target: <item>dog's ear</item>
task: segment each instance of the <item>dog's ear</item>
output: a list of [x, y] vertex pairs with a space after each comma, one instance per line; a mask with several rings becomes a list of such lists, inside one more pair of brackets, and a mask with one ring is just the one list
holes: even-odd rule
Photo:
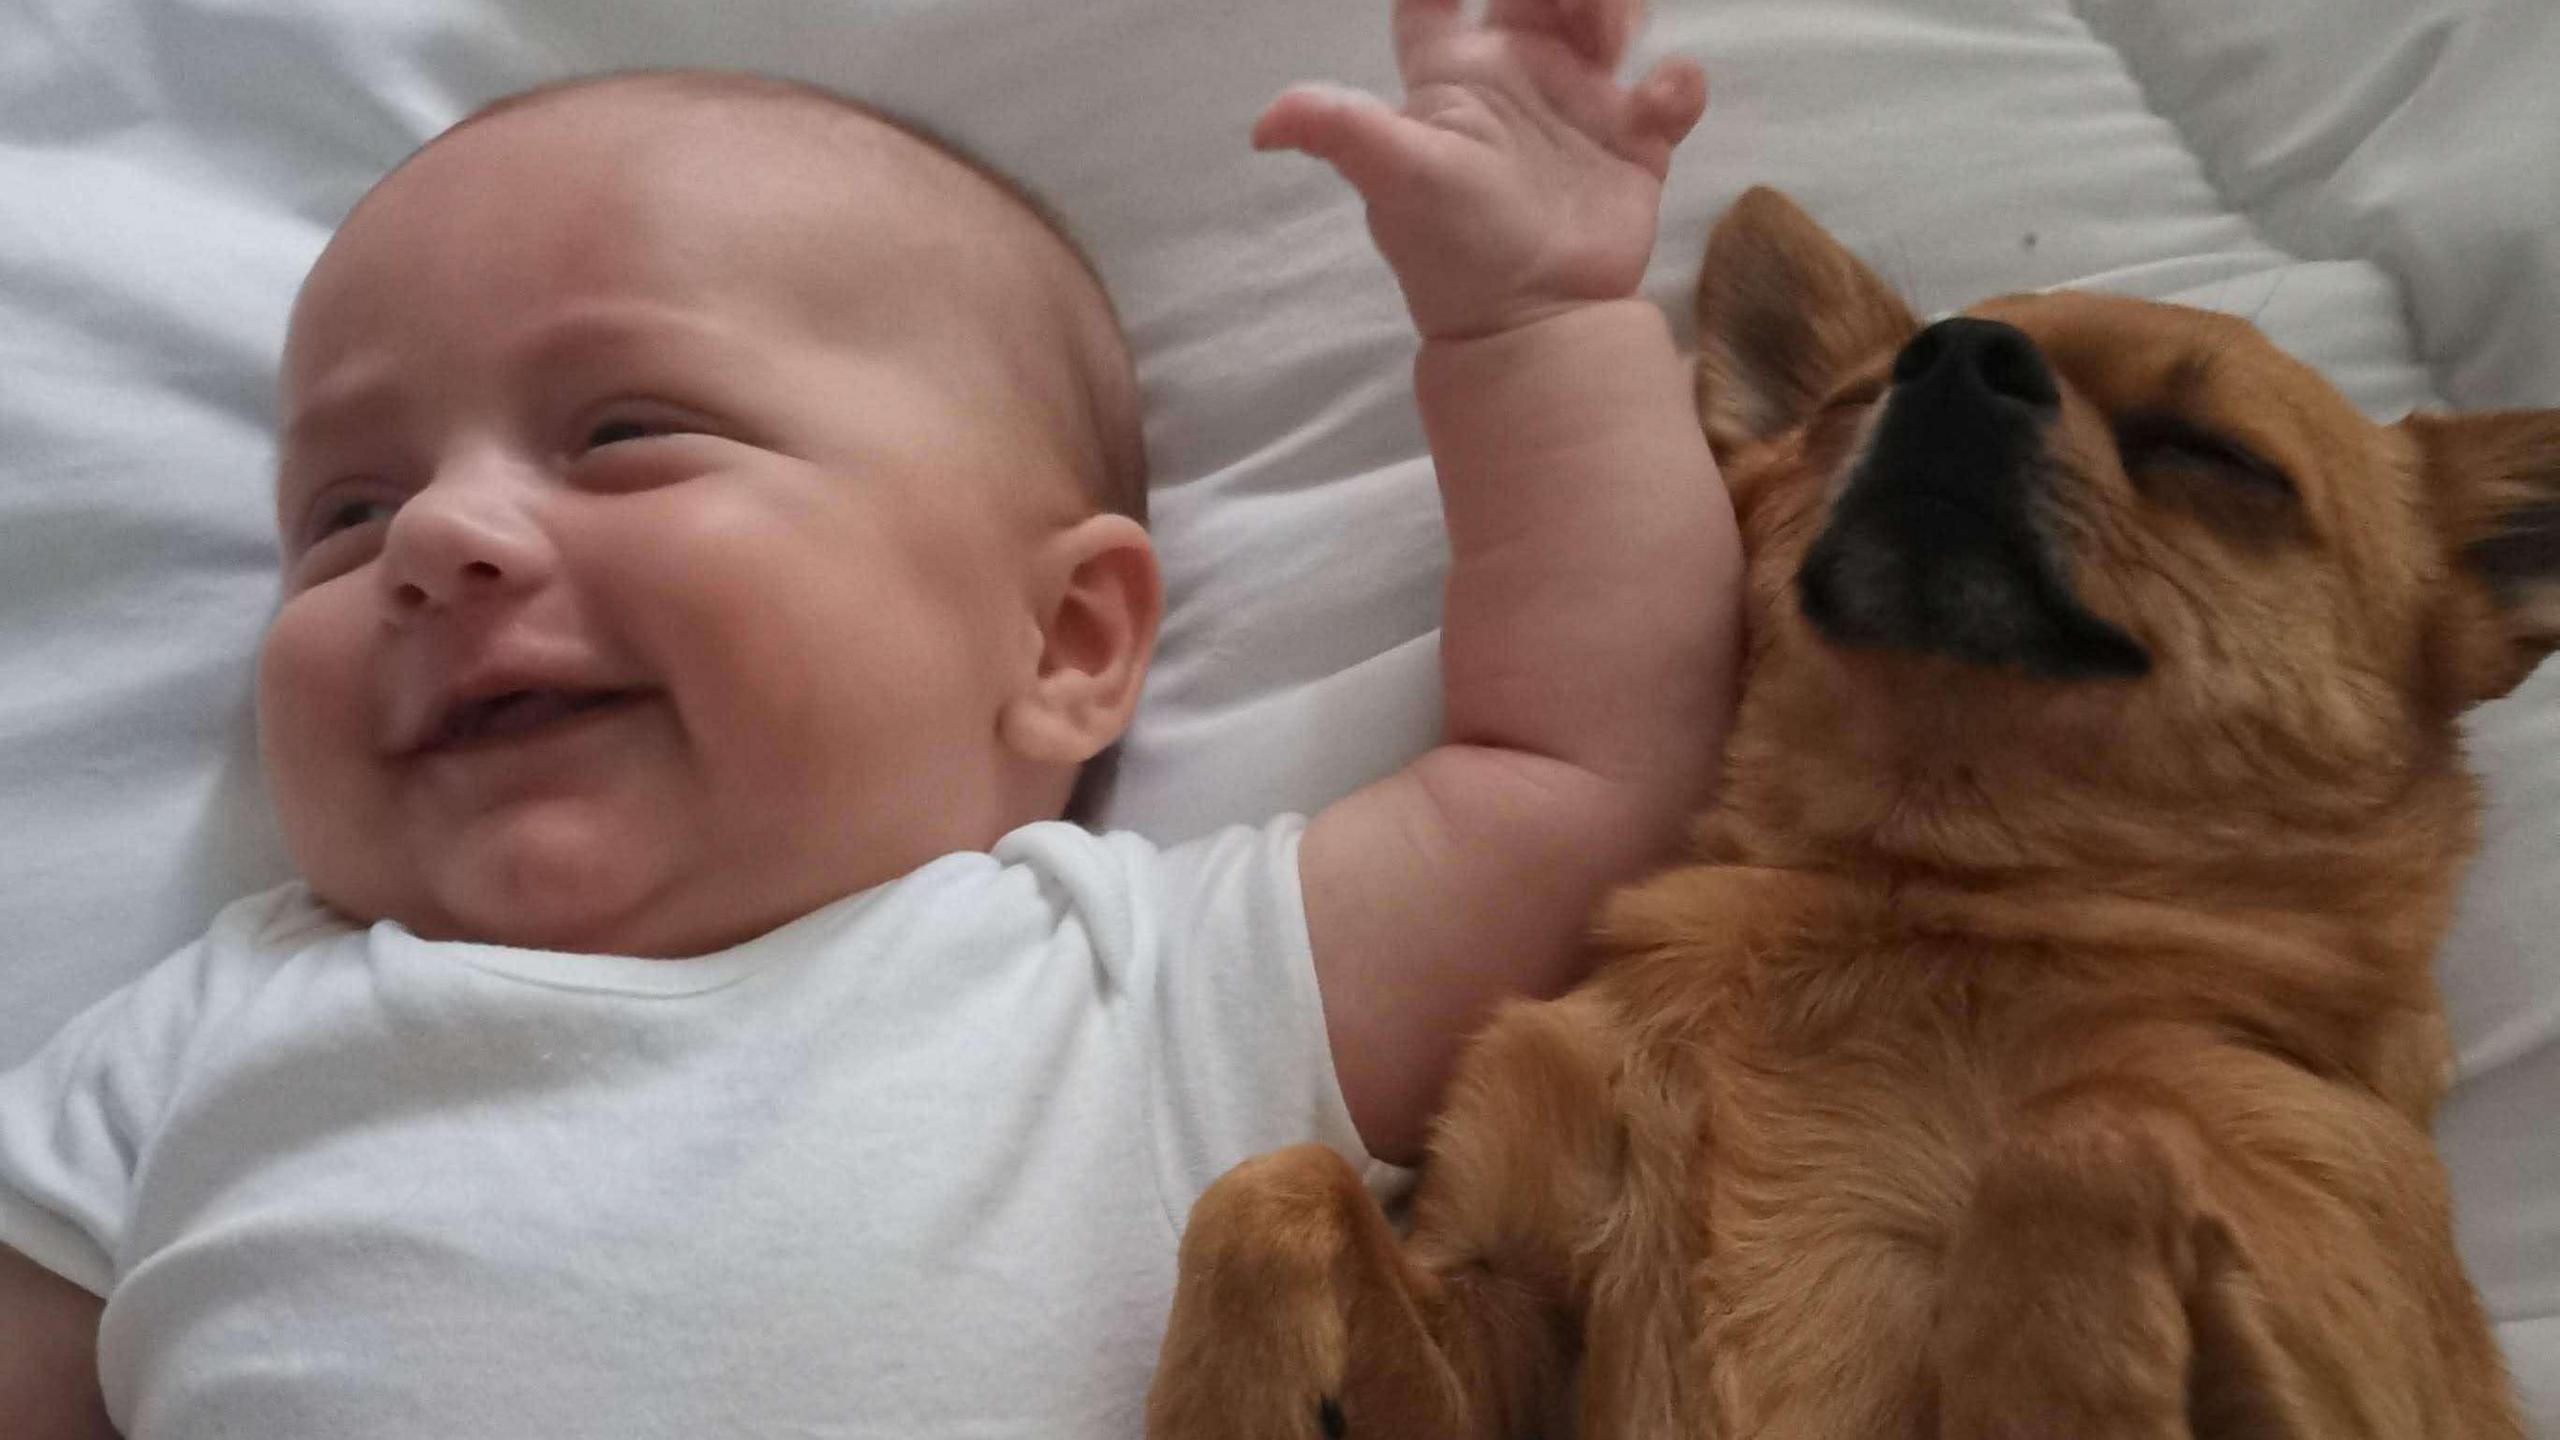
[[2497, 697], [2521, 683], [2542, 659], [2560, 648], [2560, 410], [2410, 416], [2401, 429], [2414, 439], [2441, 525], [2458, 568], [2466, 578], [2445, 610], [2451, 679], [2465, 705]]
[[1887, 284], [1784, 195], [1765, 186], [1746, 192], [1717, 224], [1708, 245], [1696, 295], [1699, 409], [1709, 440], [1718, 453], [1794, 429], [1850, 368], [1898, 347], [1920, 328], [1910, 310]]

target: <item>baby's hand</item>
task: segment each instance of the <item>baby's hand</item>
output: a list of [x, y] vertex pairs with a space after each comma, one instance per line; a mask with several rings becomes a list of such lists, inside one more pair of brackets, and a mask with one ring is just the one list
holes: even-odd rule
[[1298, 85], [1283, 93], [1262, 116], [1252, 136], [1257, 149], [1296, 149], [1328, 161], [1362, 194], [1375, 242], [1399, 278], [1417, 327], [1427, 340], [1466, 339], [1509, 330], [1585, 302], [1623, 298], [1637, 292], [1655, 237], [1660, 191], [1671, 151], [1695, 124], [1706, 104], [1703, 72], [1685, 56], [1664, 59], [1630, 89], [1613, 78], [1642, 0], [1489, 0], [1481, 23], [1466, 20], [1460, 0], [1395, 0], [1393, 32], [1407, 96], [1402, 111], [1340, 86]]

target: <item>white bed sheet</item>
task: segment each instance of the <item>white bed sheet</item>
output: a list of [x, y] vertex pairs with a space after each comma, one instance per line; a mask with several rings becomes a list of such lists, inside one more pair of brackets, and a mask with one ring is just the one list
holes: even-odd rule
[[[222, 901], [284, 873], [249, 760], [248, 661], [273, 594], [266, 500], [272, 361], [291, 288], [337, 217], [374, 176], [475, 102], [555, 75], [638, 64], [719, 63], [804, 75], [909, 110], [992, 154], [1056, 201], [1099, 256], [1139, 349], [1172, 611], [1111, 817], [1165, 837], [1327, 800], [1421, 748], [1436, 725], [1434, 626], [1445, 544], [1405, 383], [1411, 338], [1349, 194], [1313, 164], [1246, 152], [1249, 120], [1282, 83], [1319, 76], [1388, 89], [1381, 0], [1203, 7], [1190, 0], [627, 0], [0, 0], [0, 1064], [200, 927]], [[1679, 314], [1710, 218], [1748, 182], [1784, 184], [1932, 311], [1997, 291], [2076, 282], [2246, 311], [2382, 416], [2427, 403], [2560, 405], [2560, 71], [2560, 6], [2529, 0], [1667, 0], [1646, 43], [1700, 54], [1716, 86], [1709, 121], [1677, 161], [1650, 291]], [[2475, 751], [2492, 779], [2488, 842], [2442, 968], [2465, 1070], [2441, 1126], [2470, 1259], [2545, 1434], [2560, 1427], [2560, 784], [2560, 666], [2478, 718]]]

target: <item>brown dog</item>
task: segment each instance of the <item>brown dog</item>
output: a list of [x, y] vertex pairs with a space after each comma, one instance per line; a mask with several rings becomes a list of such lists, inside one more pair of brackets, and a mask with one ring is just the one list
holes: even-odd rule
[[1306, 1147], [1240, 1166], [1195, 1208], [1148, 1430], [1155, 1438], [1367, 1436], [1802, 1437], [2075, 1436], [2517, 1437], [2521, 1432], [2483, 1316], [2452, 1251], [2444, 1181], [2426, 1135], [2449, 1055], [2429, 965], [2472, 834], [2475, 788], [2459, 764], [2456, 715], [2517, 683], [2560, 639], [2560, 413], [2482, 415], [2378, 427], [2241, 321], [2175, 307], [2069, 293], [2009, 298], [1924, 329], [1885, 285], [1780, 196], [1754, 191], [1718, 227], [1700, 284], [1701, 413], [1733, 486], [1751, 555], [1753, 654], [1721, 805], [1701, 823], [1696, 861], [1616, 897], [1601, 919], [1602, 968], [1564, 1001], [1509, 1009], [1472, 1048], [1401, 1242], [1338, 1158]]

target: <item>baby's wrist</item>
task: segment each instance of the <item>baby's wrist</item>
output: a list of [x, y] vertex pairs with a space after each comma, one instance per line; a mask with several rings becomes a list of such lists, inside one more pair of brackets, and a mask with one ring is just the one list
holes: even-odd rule
[[[1468, 307], [1464, 312], [1446, 311], [1416, 303], [1409, 306], [1417, 332], [1425, 344], [1467, 343], [1529, 330], [1559, 316], [1591, 307], [1629, 302], [1647, 303], [1631, 288], [1623, 292], [1522, 298], [1498, 304]], [[1409, 299], [1419, 299], [1408, 287]]]
[[1658, 307], [1639, 294], [1620, 297], [1554, 301], [1536, 306], [1482, 328], [1424, 329], [1417, 365], [1425, 375], [1438, 370], [1452, 380], [1485, 367], [1505, 368], [1536, 363], [1560, 352], [1588, 352], [1635, 344], [1650, 349], [1659, 338], [1667, 336], [1667, 322]]
[[1415, 394], [1437, 467], [1453, 547], [1463, 553], [1484, 540], [1546, 525], [1544, 497], [1572, 496], [1594, 485], [1607, 487], [1632, 464], [1643, 470], [1658, 450], [1702, 448], [1686, 368], [1662, 311], [1646, 300], [1630, 299], [1581, 303], [1495, 335], [1424, 343], [1416, 359]]

